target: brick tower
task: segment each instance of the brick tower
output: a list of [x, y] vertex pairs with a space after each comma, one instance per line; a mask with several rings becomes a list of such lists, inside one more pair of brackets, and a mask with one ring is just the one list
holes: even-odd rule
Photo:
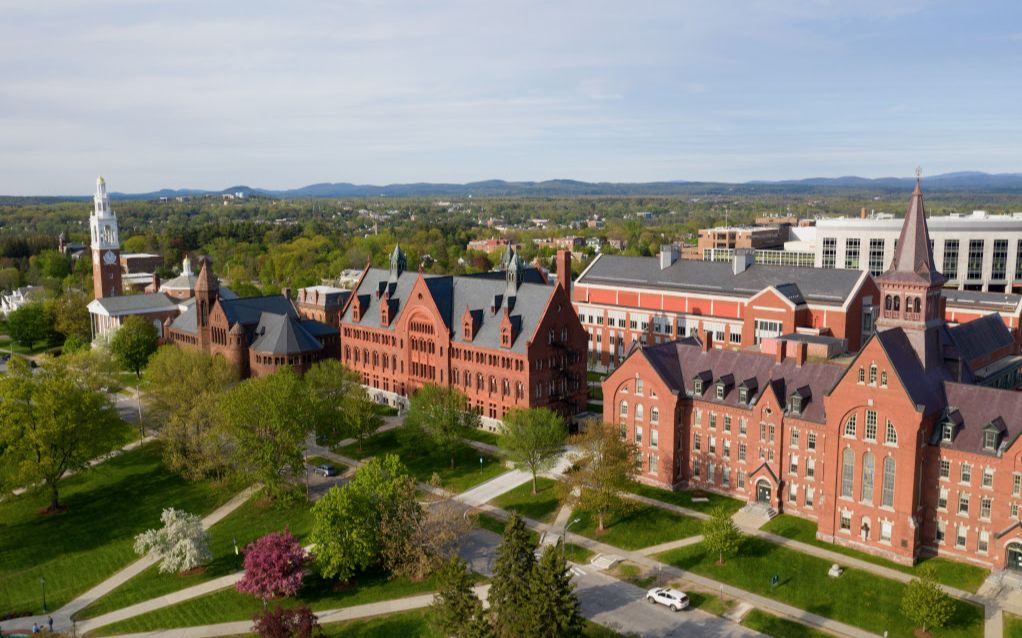
[[96, 299], [122, 295], [122, 280], [119, 259], [120, 251], [117, 220], [111, 209], [104, 178], [98, 177], [94, 199], [94, 210], [90, 218], [91, 242], [93, 266], [94, 292]]
[[211, 343], [210, 314], [218, 298], [219, 290], [218, 282], [212, 271], [211, 260], [207, 257], [202, 257], [200, 271], [195, 286], [195, 295], [197, 330], [199, 346], [204, 351], [209, 352]]

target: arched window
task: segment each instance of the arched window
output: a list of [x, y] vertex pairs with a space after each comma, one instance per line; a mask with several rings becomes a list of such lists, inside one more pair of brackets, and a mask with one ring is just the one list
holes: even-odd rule
[[896, 470], [895, 459], [889, 456], [884, 459], [881, 506], [893, 507], [895, 478]]
[[877, 380], [877, 366], [874, 364], [870, 366], [869, 375], [869, 381], [870, 385], [875, 385]]
[[854, 453], [851, 448], [845, 448], [842, 461], [841, 488], [841, 497], [853, 498]]
[[644, 409], [643, 404], [637, 403], [635, 407], [635, 421], [642, 421], [644, 417]]
[[921, 301], [919, 297], [915, 297], [913, 303], [913, 312], [918, 314], [919, 312], [920, 314], [921, 306]]
[[868, 451], [863, 455], [862, 466], [862, 475], [860, 501], [871, 503], [873, 499], [874, 477], [874, 469], [875, 461], [873, 453]]
[[886, 423], [885, 442], [886, 444], [895, 445], [898, 443], [898, 438], [896, 430], [893, 424], [889, 419]]
[[892, 308], [892, 300], [891, 295], [887, 295], [885, 296], [884, 305], [884, 309], [887, 310], [891, 310]]
[[886, 387], [887, 385], [887, 372], [882, 370], [880, 378], [880, 383], [882, 387]]
[[896, 296], [893, 299], [893, 306], [894, 304], [893, 310], [896, 312], [900, 311], [900, 297]]
[[850, 437], [856, 437], [856, 415], [852, 414], [846, 422], [844, 429], [844, 435]]
[[619, 415], [621, 419], [626, 419], [628, 415], [628, 405], [627, 401], [621, 401], [619, 405]]
[[659, 420], [659, 411], [657, 407], [652, 407], [651, 410], [650, 422], [656, 424]]

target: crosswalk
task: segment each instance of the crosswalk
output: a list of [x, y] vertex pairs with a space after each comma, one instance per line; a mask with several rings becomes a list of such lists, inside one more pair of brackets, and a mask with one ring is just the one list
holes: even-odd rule
[[586, 572], [579, 567], [573, 565], [570, 567], [570, 571], [573, 575], [581, 577], [586, 575]]

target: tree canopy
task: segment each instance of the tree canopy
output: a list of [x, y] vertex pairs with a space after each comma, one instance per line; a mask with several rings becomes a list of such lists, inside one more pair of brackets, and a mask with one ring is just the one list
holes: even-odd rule
[[622, 437], [617, 426], [594, 420], [583, 423], [582, 432], [570, 439], [576, 451], [571, 456], [574, 465], [558, 485], [562, 500], [575, 508], [592, 512], [597, 520], [599, 531], [605, 529], [606, 517], [613, 511], [626, 509], [628, 505], [618, 494], [629, 485], [637, 471], [636, 459], [639, 448]]
[[150, 358], [156, 351], [159, 345], [157, 331], [151, 322], [139, 315], [133, 315], [128, 317], [114, 333], [110, 343], [110, 349], [118, 363], [125, 369], [135, 373], [137, 378], [141, 378], [141, 372], [146, 366]]
[[500, 442], [501, 450], [513, 461], [528, 468], [532, 475], [532, 494], [537, 494], [537, 473], [551, 468], [563, 448], [567, 433], [563, 418], [546, 408], [515, 408], [505, 415], [503, 433]]
[[452, 469], [455, 462], [455, 452], [464, 445], [463, 438], [471, 430], [478, 427], [479, 415], [471, 409], [466, 396], [453, 387], [441, 386], [431, 384], [422, 387], [412, 396], [404, 427], [400, 429], [406, 445], [415, 447], [427, 444], [439, 453], [449, 456]]

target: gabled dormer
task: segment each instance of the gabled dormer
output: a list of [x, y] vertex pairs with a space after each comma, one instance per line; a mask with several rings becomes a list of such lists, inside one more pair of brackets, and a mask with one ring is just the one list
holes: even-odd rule
[[738, 387], [739, 395], [738, 400], [740, 404], [747, 405], [751, 405], [754, 400], [757, 389], [757, 381], [755, 377], [744, 380]]
[[788, 413], [794, 415], [801, 415], [808, 405], [811, 398], [811, 388], [807, 385], [794, 390], [788, 397]]
[[510, 349], [513, 345], [515, 339], [520, 331], [520, 321], [517, 321], [518, 317], [511, 317], [509, 311], [505, 308], [500, 326], [501, 344], [501, 348]]
[[363, 308], [363, 303], [360, 295], [354, 295], [351, 304], [352, 320], [355, 322], [360, 322], [362, 318]]
[[478, 331], [480, 322], [476, 312], [473, 312], [467, 305], [462, 320], [463, 331], [462, 334], [464, 341], [469, 342], [473, 341]]
[[392, 319], [392, 306], [389, 291], [385, 291], [381, 300], [380, 307], [380, 322], [383, 327], [388, 327]]
[[734, 376], [729, 373], [718, 377], [715, 386], [715, 396], [717, 400], [724, 400], [728, 393], [734, 385]]
[[936, 436], [940, 445], [953, 445], [956, 437], [964, 424], [962, 416], [958, 409], [953, 407], [946, 408], [944, 417], [938, 422]]
[[712, 379], [712, 373], [708, 369], [697, 374], [693, 378], [693, 394], [697, 396], [702, 396], [705, 392]]
[[1007, 429], [1004, 420], [998, 416], [986, 425], [983, 429], [983, 438], [982, 443], [984, 451], [993, 452], [998, 452]]

